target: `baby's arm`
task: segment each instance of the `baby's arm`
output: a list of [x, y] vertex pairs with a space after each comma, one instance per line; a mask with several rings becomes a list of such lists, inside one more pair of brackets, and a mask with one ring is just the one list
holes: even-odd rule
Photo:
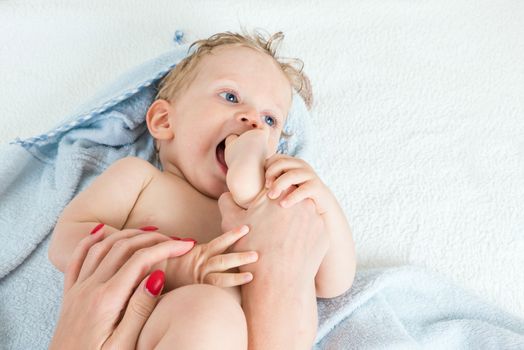
[[67, 205], [59, 218], [54, 230], [48, 254], [50, 260], [60, 271], [64, 272], [75, 247], [80, 240], [90, 234], [91, 230], [99, 223], [104, 223], [104, 230], [111, 233], [122, 229], [140, 193], [151, 179], [156, 169], [146, 161], [135, 157], [128, 157], [118, 161], [109, 167], [106, 171], [96, 178], [90, 186], [78, 195]]
[[244, 133], [240, 136], [233, 135], [229, 136], [226, 140], [225, 159], [228, 169], [226, 180], [228, 188], [231, 193], [234, 200], [240, 207], [247, 208], [249, 204], [260, 192], [264, 187], [265, 175], [264, 165], [267, 154], [268, 130], [256, 129]]
[[315, 279], [317, 297], [325, 298], [329, 298], [337, 296], [348, 290], [351, 286], [354, 279], [356, 267], [356, 260], [354, 244], [350, 227], [345, 215], [342, 209], [333, 195], [332, 206], [323, 214], [326, 231], [330, 237], [330, 247], [321, 264]]
[[278, 198], [281, 192], [294, 185], [299, 186], [279, 202], [285, 208], [308, 198], [314, 201], [318, 212], [322, 216], [325, 226], [326, 233], [330, 238], [330, 247], [321, 264], [315, 279], [317, 297], [328, 298], [337, 296], [348, 290], [352, 285], [355, 273], [356, 263], [354, 245], [350, 228], [343, 211], [335, 197], [306, 162], [300, 159], [283, 155], [273, 155], [266, 163], [266, 177], [269, 189], [268, 196], [272, 199]]

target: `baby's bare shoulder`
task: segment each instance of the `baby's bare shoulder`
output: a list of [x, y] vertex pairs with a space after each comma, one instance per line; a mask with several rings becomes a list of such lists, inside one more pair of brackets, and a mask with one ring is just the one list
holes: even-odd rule
[[160, 170], [147, 161], [143, 159], [134, 156], [130, 156], [121, 159], [112, 164], [106, 171], [107, 172], [115, 174], [118, 174], [119, 177], [124, 176], [135, 179], [135, 180], [140, 179], [144, 180], [145, 182], [149, 182], [154, 176], [160, 174]]
[[129, 156], [124, 158], [120, 159], [111, 165], [111, 167], [115, 167], [125, 169], [139, 171], [160, 171], [147, 161], [141, 158], [133, 156]]
[[115, 162], [110, 166], [91, 183], [88, 187], [78, 194], [75, 197], [64, 210], [61, 217], [65, 220], [74, 221], [93, 221], [102, 222], [116, 228], [121, 228], [140, 195], [143, 190], [149, 185], [155, 176], [155, 172], [159, 172], [153, 165], [142, 159], [135, 157], [126, 157]]

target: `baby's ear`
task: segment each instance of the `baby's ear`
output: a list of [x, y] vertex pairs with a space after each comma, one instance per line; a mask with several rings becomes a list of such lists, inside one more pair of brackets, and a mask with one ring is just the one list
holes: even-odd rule
[[172, 109], [170, 104], [167, 100], [159, 99], [155, 100], [149, 108], [146, 114], [146, 121], [148, 129], [151, 134], [155, 139], [160, 140], [168, 140], [173, 138], [174, 134], [170, 124], [170, 112]]

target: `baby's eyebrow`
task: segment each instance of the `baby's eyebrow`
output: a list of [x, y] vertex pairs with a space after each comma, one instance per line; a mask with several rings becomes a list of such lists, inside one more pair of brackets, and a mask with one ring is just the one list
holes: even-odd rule
[[273, 113], [273, 114], [277, 116], [281, 119], [284, 120], [288, 114], [289, 113], [289, 109], [287, 113], [284, 113], [285, 109], [277, 103], [274, 103], [274, 107], [269, 109], [267, 109]]
[[[221, 86], [230, 86], [234, 88], [237, 92], [237, 93], [241, 93], [238, 91], [241, 90], [240, 86], [233, 80], [225, 78], [217, 78], [212, 82], [211, 86], [215, 89]], [[264, 109], [265, 110], [272, 114], [273, 116], [277, 116], [284, 120], [285, 117], [284, 110], [279, 104], [275, 103], [274, 103], [272, 107]]]
[[229, 79], [220, 78], [216, 78], [212, 83], [213, 88], [214, 88], [225, 85], [226, 86], [231, 86], [235, 88], [237, 90], [239, 89], [239, 85], [234, 81]]
[[280, 118], [278, 119], [283, 119], [285, 117], [283, 113], [280, 109], [274, 110], [276, 109], [264, 109], [264, 111], [270, 114], [275, 117]]

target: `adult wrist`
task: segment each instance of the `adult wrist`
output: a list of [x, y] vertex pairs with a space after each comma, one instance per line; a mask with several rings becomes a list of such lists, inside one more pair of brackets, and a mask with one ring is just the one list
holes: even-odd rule
[[253, 281], [241, 287], [242, 297], [242, 305], [248, 325], [249, 345], [249, 350], [268, 349], [288, 349], [311, 348], [318, 324], [314, 283], [310, 280], [308, 284], [295, 283], [299, 280], [292, 281], [280, 280], [278, 276], [262, 272], [254, 277]]

